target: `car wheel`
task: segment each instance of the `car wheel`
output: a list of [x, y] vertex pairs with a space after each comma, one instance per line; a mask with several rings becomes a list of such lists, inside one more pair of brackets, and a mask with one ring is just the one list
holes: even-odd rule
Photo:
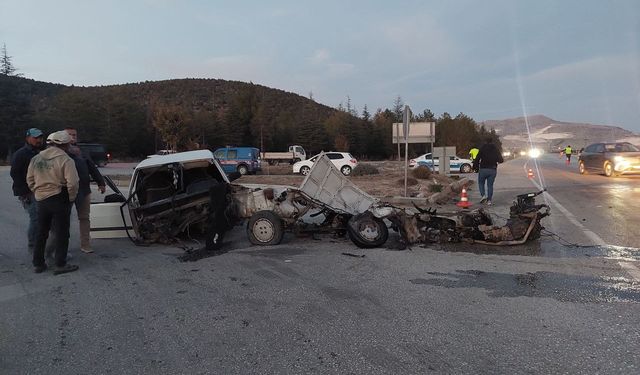
[[248, 174], [248, 169], [246, 165], [241, 165], [237, 167], [237, 171], [242, 175], [244, 175]]
[[463, 164], [460, 169], [460, 172], [463, 173], [470, 173], [472, 172], [472, 168], [471, 165], [467, 164]]
[[255, 245], [276, 245], [280, 243], [284, 234], [284, 228], [282, 220], [277, 215], [271, 211], [259, 211], [251, 216], [247, 226], [247, 232], [250, 242]]
[[587, 174], [587, 172], [583, 161], [580, 161], [579, 164], [579, 173], [582, 174]]
[[604, 164], [604, 168], [603, 166], [605, 176], [609, 177], [613, 177], [615, 175], [612, 162], [606, 161]]
[[307, 175], [308, 175], [310, 171], [310, 167], [306, 166], [304, 166], [300, 168], [300, 172], [301, 174], [306, 176]]
[[352, 217], [347, 224], [347, 231], [352, 242], [357, 246], [361, 248], [374, 248], [382, 245], [388, 240], [388, 228], [382, 219], [377, 218], [370, 213], [364, 213]]
[[341, 168], [340, 170], [342, 174], [346, 176], [350, 175], [352, 168], [349, 166], [346, 165], [342, 167]]

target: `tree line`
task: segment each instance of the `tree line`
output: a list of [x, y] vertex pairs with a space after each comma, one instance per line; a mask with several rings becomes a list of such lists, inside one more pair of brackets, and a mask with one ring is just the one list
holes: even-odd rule
[[[403, 105], [401, 98], [397, 96], [390, 109], [378, 109], [371, 114], [366, 105], [360, 113], [352, 107], [350, 98], [335, 109], [299, 95], [251, 83], [213, 79], [185, 79], [106, 86], [78, 87], [40, 82], [17, 76], [15, 70], [7, 71], [0, 72], [0, 146], [0, 159], [5, 159], [23, 143], [25, 130], [36, 126], [47, 133], [69, 126], [77, 128], [81, 142], [103, 143], [116, 158], [140, 158], [162, 149], [186, 150], [201, 148], [213, 149], [226, 145], [251, 146], [270, 151], [283, 151], [293, 144], [301, 145], [310, 153], [333, 150], [346, 151], [359, 158], [374, 159], [389, 159], [395, 156], [397, 148], [392, 142], [392, 123], [401, 122]], [[446, 113], [436, 117], [428, 108], [413, 116], [412, 121], [434, 121], [436, 125], [435, 146], [456, 146], [459, 155], [465, 155], [470, 148], [481, 143], [484, 138], [491, 137], [500, 142], [494, 130], [486, 130], [465, 114], [460, 113], [454, 117]], [[426, 152], [427, 144], [410, 145], [410, 155]]]

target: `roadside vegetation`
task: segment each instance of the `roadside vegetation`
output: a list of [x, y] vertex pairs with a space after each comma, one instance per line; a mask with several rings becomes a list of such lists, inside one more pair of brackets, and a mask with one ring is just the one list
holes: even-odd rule
[[[396, 157], [398, 146], [392, 143], [392, 123], [401, 121], [404, 105], [400, 96], [396, 97], [390, 109], [380, 108], [371, 113], [366, 105], [358, 110], [348, 97], [335, 108], [317, 103], [311, 94], [307, 97], [251, 83], [213, 79], [184, 79], [105, 86], [79, 87], [41, 82], [19, 76], [4, 48], [5, 68], [0, 76], [0, 159], [5, 159], [23, 143], [24, 130], [35, 126], [48, 133], [69, 126], [77, 128], [82, 142], [103, 143], [114, 158], [143, 157], [161, 149], [171, 149], [179, 151], [202, 148], [214, 149], [228, 144], [263, 148], [267, 151], [283, 151], [293, 144], [301, 145], [312, 155], [322, 150], [349, 152], [357, 158], [365, 160], [386, 160]], [[455, 116], [445, 113], [437, 117], [428, 109], [414, 113], [412, 121], [436, 121], [435, 146], [455, 146], [462, 156], [488, 135], [499, 141], [495, 132], [480, 126], [470, 117], [462, 113]], [[415, 156], [426, 152], [427, 144], [409, 145], [409, 156]]]

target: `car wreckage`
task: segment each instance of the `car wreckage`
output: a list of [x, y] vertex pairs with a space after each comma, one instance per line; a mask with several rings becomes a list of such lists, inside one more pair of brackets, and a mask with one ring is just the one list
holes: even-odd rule
[[128, 237], [138, 244], [171, 243], [182, 234], [200, 233], [205, 235], [207, 250], [221, 247], [226, 232], [246, 221], [246, 232], [251, 243], [257, 245], [279, 245], [287, 229], [296, 233], [313, 232], [332, 232], [338, 235], [348, 235], [352, 242], [363, 249], [382, 246], [389, 238], [389, 228], [398, 232], [401, 244], [408, 246], [420, 243], [447, 242], [468, 242], [495, 245], [516, 245], [539, 237], [542, 229], [541, 219], [549, 214], [549, 205], [535, 203], [535, 197], [543, 192], [522, 194], [517, 197], [510, 210], [510, 216], [505, 225], [497, 227], [484, 209], [463, 210], [452, 217], [438, 215], [436, 210], [429, 208], [400, 208], [382, 202], [361, 190], [339, 171], [325, 155], [321, 156], [299, 187], [276, 185], [255, 185], [231, 183], [241, 175], [234, 173], [227, 176], [211, 152], [206, 149], [148, 158], [137, 165], [132, 175], [127, 196], [120, 192], [111, 179], [106, 180], [115, 193], [106, 196], [104, 202], [93, 205], [91, 211], [92, 235], [96, 238]]

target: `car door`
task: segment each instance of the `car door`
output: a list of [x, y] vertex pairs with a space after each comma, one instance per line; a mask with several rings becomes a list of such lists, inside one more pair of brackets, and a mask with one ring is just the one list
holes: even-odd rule
[[[127, 200], [112, 179], [108, 176], [103, 176], [106, 184], [107, 191], [104, 195], [96, 192], [91, 194], [90, 219], [90, 232], [92, 238], [127, 238], [127, 232], [133, 230], [128, 207], [123, 204]], [[131, 232], [132, 237], [136, 235]]]
[[594, 152], [590, 155], [589, 164], [589, 169], [600, 171], [602, 171], [604, 165], [605, 157], [605, 145], [601, 143], [596, 145], [595, 144]]
[[593, 169], [592, 165], [595, 149], [597, 145], [593, 144], [586, 147], [580, 155], [580, 160], [583, 162], [585, 169]]
[[228, 149], [219, 149], [215, 151], [214, 156], [219, 162], [219, 163], [222, 167], [225, 173], [230, 173], [234, 171], [235, 170], [234, 166], [231, 166], [228, 159]]
[[341, 167], [344, 163], [344, 156], [340, 153], [327, 153], [327, 157], [329, 158], [336, 168], [340, 169]]

